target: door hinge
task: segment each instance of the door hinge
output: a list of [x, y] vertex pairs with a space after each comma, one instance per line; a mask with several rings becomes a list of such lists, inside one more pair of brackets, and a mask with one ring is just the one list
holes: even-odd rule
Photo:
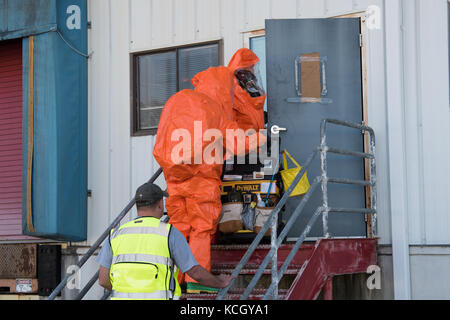
[[363, 44], [363, 39], [362, 34], [359, 34], [359, 44], [361, 48]]

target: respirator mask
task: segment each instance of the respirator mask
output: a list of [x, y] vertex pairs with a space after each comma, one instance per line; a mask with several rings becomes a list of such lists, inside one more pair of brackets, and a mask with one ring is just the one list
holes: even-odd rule
[[265, 92], [259, 71], [258, 64], [251, 68], [239, 69], [234, 72], [235, 76], [241, 88], [245, 90], [252, 97], [259, 97], [265, 95]]

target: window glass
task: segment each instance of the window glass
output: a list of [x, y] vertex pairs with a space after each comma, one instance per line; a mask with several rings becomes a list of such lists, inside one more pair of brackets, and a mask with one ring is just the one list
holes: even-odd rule
[[186, 89], [193, 89], [191, 82], [191, 80], [195, 74], [202, 70], [205, 70], [210, 67], [219, 65], [219, 59], [218, 44], [211, 45], [198, 47], [196, 47], [179, 49], [178, 55], [179, 79], [179, 90]]
[[176, 72], [176, 51], [139, 56], [138, 58], [139, 74], [139, 99], [138, 103], [139, 109], [139, 119], [140, 129], [149, 129], [157, 127], [162, 109], [165, 103], [177, 90], [176, 81], [177, 77]]
[[[259, 36], [257, 37], [251, 37], [250, 40], [250, 50], [252, 50], [258, 57], [260, 59], [259, 64], [259, 69], [265, 90], [267, 91], [266, 72], [266, 65], [265, 44], [265, 36]], [[267, 111], [267, 98], [264, 106], [264, 110]]]

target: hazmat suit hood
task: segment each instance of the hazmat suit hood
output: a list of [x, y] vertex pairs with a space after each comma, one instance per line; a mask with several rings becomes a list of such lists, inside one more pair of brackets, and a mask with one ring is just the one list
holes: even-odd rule
[[228, 64], [228, 68], [233, 75], [233, 81], [235, 89], [234, 92], [234, 98], [233, 109], [234, 119], [243, 130], [251, 129], [258, 130], [264, 129], [264, 106], [266, 95], [258, 97], [252, 97], [243, 89], [242, 89], [234, 75], [237, 70], [242, 69], [248, 69], [254, 67], [259, 62], [259, 58], [250, 50], [246, 48], [240, 48], [233, 56]]
[[252, 66], [256, 65], [259, 61], [259, 59], [254, 52], [249, 49], [245, 48], [242, 48], [237, 51], [236, 52], [231, 59], [228, 65], [228, 69], [233, 73], [239, 69], [252, 67]]

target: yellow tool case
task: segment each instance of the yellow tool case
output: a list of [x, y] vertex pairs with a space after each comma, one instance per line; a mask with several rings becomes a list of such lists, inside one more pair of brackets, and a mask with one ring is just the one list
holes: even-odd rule
[[[221, 188], [221, 195], [227, 195], [229, 191], [233, 191], [244, 193], [267, 194], [270, 184], [270, 180], [250, 180], [246, 181], [223, 181]], [[271, 187], [270, 194], [276, 195], [280, 196], [280, 191], [277, 185], [277, 181], [274, 180]]]

